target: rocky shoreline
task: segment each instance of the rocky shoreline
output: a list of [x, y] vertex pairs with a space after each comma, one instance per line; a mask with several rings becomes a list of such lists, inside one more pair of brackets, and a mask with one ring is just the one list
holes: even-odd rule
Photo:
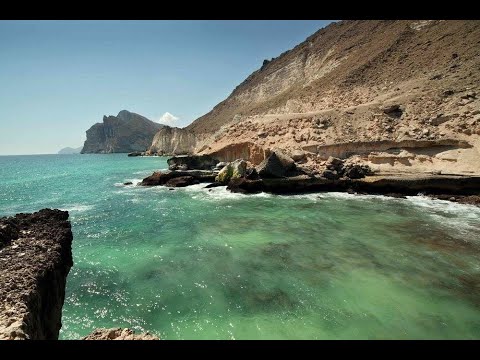
[[281, 151], [273, 152], [258, 166], [252, 166], [241, 158], [229, 163], [221, 162], [209, 156], [189, 156], [173, 157], [168, 160], [169, 170], [164, 172], [155, 172], [141, 182], [139, 186], [153, 186], [182, 187], [202, 183], [211, 183], [205, 187], [225, 186], [230, 192], [249, 194], [264, 192], [275, 194], [296, 194], [318, 192], [345, 192], [363, 194], [370, 194], [400, 197], [422, 194], [433, 198], [480, 206], [480, 176], [428, 174], [375, 174], [368, 166], [346, 162], [340, 159], [331, 157], [325, 162], [325, 168], [321, 174], [310, 173]]
[[8, 340], [21, 339], [40, 339], [53, 340], [58, 339], [61, 323], [62, 308], [65, 297], [66, 278], [73, 263], [71, 248], [73, 238], [67, 211], [44, 209], [35, 213], [29, 214], [18, 214], [14, 217], [0, 218], [0, 339]]

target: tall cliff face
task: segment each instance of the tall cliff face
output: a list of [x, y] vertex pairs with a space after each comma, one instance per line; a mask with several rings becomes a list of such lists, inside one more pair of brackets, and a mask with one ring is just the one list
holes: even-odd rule
[[[293, 49], [268, 62], [252, 74], [234, 90], [230, 96], [186, 128], [202, 140], [197, 142], [196, 152], [200, 154], [219, 154], [221, 160], [231, 157], [232, 149], [249, 155], [248, 159], [255, 163], [262, 160], [261, 152], [278, 147], [291, 153], [301, 151], [307, 153], [307, 165], [316, 166], [328, 156], [329, 145], [354, 143], [363, 144], [368, 143], [372, 151], [360, 154], [361, 160], [369, 162], [374, 167], [385, 170], [402, 167], [407, 171], [437, 171], [450, 170], [456, 173], [480, 172], [480, 164], [474, 160], [480, 158], [480, 50], [480, 21], [343, 21], [331, 24], [315, 33]], [[422, 148], [417, 142], [438, 140], [466, 141], [472, 146], [468, 148]], [[412, 143], [412, 147], [377, 151], [376, 142]], [[357, 154], [354, 148], [349, 155]]]
[[190, 154], [194, 151], [197, 141], [195, 135], [191, 132], [185, 129], [174, 127], [164, 126], [156, 133], [149, 149], [149, 153], [157, 153], [163, 155], [171, 155]]
[[86, 131], [87, 138], [81, 153], [119, 153], [139, 151], [145, 151], [150, 145], [155, 134], [163, 125], [154, 122], [140, 115], [125, 110], [121, 110], [117, 116], [104, 116], [102, 123], [94, 124], [91, 128]]
[[58, 338], [61, 322], [62, 308], [65, 296], [66, 278], [73, 263], [71, 250], [72, 238], [71, 226], [68, 220], [68, 212], [58, 210], [45, 209], [32, 214], [19, 214], [14, 217], [6, 218], [0, 218], [0, 339], [44, 339], [53, 340]]

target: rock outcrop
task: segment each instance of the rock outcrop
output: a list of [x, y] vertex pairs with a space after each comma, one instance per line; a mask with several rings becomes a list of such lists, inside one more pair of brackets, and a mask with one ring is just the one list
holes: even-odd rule
[[165, 126], [154, 122], [140, 115], [125, 110], [121, 110], [117, 116], [104, 116], [102, 123], [94, 124], [91, 128], [86, 131], [87, 138], [81, 153], [127, 153], [147, 150], [150, 146], [153, 138], [160, 128]]
[[193, 154], [197, 141], [195, 135], [191, 132], [185, 129], [167, 126], [163, 126], [154, 136], [148, 151], [149, 154], [168, 155], [172, 155]]
[[174, 156], [168, 159], [167, 163], [169, 166], [169, 170], [212, 170], [219, 162], [217, 159], [209, 155], [203, 155], [199, 156], [195, 155], [184, 155], [182, 156]]
[[95, 330], [90, 334], [81, 340], [160, 340], [157, 336], [152, 335], [148, 333], [143, 333], [137, 334], [132, 330], [127, 328], [121, 329], [123, 328], [115, 328], [107, 329], [101, 328]]
[[[177, 181], [173, 181], [173, 179], [180, 178], [184, 179], [178, 180], [178, 184], [185, 184], [190, 185], [194, 183], [214, 182], [215, 178], [217, 174], [213, 171], [203, 170], [188, 170], [184, 171], [176, 170], [177, 171], [155, 172], [149, 176], [143, 179], [139, 184], [139, 186], [160, 186], [158, 185], [170, 186], [167, 184], [177, 184]], [[193, 177], [193, 180], [189, 179]], [[171, 185], [174, 186], [179, 186], [177, 185]]]
[[242, 159], [239, 159], [227, 164], [221, 169], [219, 173], [215, 179], [216, 182], [227, 185], [230, 180], [241, 178], [245, 176], [247, 165], [246, 161]]
[[71, 250], [72, 240], [71, 224], [68, 220], [69, 214], [65, 211], [45, 209], [31, 214], [18, 214], [14, 217], [0, 218], [0, 339], [58, 339], [61, 322], [62, 308], [65, 296], [66, 278], [73, 263]]

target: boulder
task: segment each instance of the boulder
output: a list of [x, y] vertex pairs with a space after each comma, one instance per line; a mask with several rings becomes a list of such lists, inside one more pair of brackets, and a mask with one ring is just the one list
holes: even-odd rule
[[199, 182], [197, 181], [196, 181], [194, 177], [190, 176], [182, 176], [178, 177], [172, 178], [165, 183], [165, 186], [172, 187], [185, 187]]
[[134, 157], [141, 156], [145, 153], [139, 152], [130, 152], [132, 153], [128, 153], [128, 157]]
[[[184, 155], [182, 156], [175, 156], [167, 160], [168, 165], [170, 170], [188, 170], [192, 169], [203, 170], [210, 170], [220, 162], [218, 160], [209, 155]], [[182, 167], [182, 169], [179, 168]]]
[[305, 160], [306, 158], [306, 154], [304, 151], [300, 150], [294, 150], [291, 154], [291, 158], [296, 162], [301, 162]]
[[402, 117], [400, 116], [404, 113], [403, 112], [401, 108], [400, 105], [396, 104], [391, 104], [389, 105], [384, 105], [384, 106], [380, 108], [386, 115], [396, 117]]
[[359, 179], [372, 174], [372, 172], [371, 168], [367, 165], [352, 164], [344, 167], [344, 171], [343, 176], [347, 177], [351, 179]]
[[326, 169], [328, 170], [323, 171], [322, 176], [326, 178], [327, 179], [332, 180], [336, 180], [340, 178], [341, 176], [336, 170], [332, 170]]
[[296, 167], [293, 159], [288, 156], [277, 150], [273, 152], [257, 166], [256, 170], [261, 177], [269, 178], [274, 177], [283, 177], [287, 176], [289, 172], [294, 171]]
[[141, 183], [139, 184], [142, 186], [154, 186], [163, 185], [169, 180], [173, 177], [170, 173], [154, 172], [153, 174], [143, 179]]
[[343, 171], [344, 161], [338, 158], [337, 158], [330, 156], [326, 162], [326, 168], [329, 170], [336, 171], [340, 173]]
[[242, 159], [238, 159], [233, 162], [226, 165], [219, 173], [215, 179], [215, 181], [223, 184], [227, 184], [231, 179], [242, 178], [245, 174], [247, 163]]
[[124, 185], [133, 185], [133, 182], [129, 181], [124, 183], [122, 184]]

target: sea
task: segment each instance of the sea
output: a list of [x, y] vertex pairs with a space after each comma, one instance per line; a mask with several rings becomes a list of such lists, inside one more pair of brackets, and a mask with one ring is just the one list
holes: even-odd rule
[[202, 184], [172, 190], [167, 187], [139, 187], [137, 183], [154, 171], [167, 168], [167, 157], [129, 157], [125, 154], [91, 155], [0, 156], [0, 216], [10, 216], [20, 212], [32, 212], [45, 208], [59, 208], [69, 212], [72, 226], [74, 264], [68, 276], [60, 339], [79, 339], [97, 328], [128, 327], [141, 332], [147, 331], [164, 339], [480, 339], [480, 207], [430, 199], [421, 195], [403, 199], [331, 192], [284, 196], [263, 193], [254, 195], [232, 194], [223, 187], [208, 189]]

